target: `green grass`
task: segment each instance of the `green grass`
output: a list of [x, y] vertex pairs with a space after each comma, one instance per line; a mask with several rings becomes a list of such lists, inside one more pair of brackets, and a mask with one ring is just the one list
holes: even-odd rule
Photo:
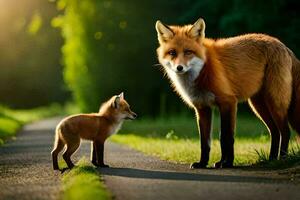
[[10, 109], [6, 107], [2, 106], [0, 106], [0, 113], [4, 116], [14, 119], [22, 123], [26, 123], [36, 121], [45, 118], [60, 115], [64, 115], [78, 112], [78, 107], [71, 103], [69, 103], [65, 105], [55, 104], [55, 103], [48, 106], [34, 108], [32, 109]]
[[[200, 150], [199, 141], [196, 139], [167, 139], [151, 137], [144, 137], [131, 134], [113, 135], [112, 141], [120, 143], [125, 144], [131, 147], [147, 154], [157, 156], [162, 159], [172, 161], [179, 163], [190, 163], [195, 162], [199, 160]], [[235, 150], [235, 165], [250, 165], [256, 162], [258, 158], [258, 156], [255, 150], [256, 149], [267, 151], [269, 147], [269, 143], [263, 138], [255, 140], [256, 139], [236, 139]], [[218, 139], [213, 139], [210, 157], [210, 161], [209, 166], [220, 159], [220, 147]]]
[[100, 180], [100, 175], [94, 167], [88, 165], [86, 158], [82, 158], [73, 169], [68, 172], [65, 172], [62, 179], [63, 185], [63, 189], [62, 200], [79, 200], [83, 199], [88, 200], [92, 200], [96, 199], [103, 200], [107, 200], [112, 199], [111, 195], [106, 189], [101, 179]]
[[21, 123], [16, 120], [5, 117], [0, 117], [0, 146], [3, 145], [5, 140], [9, 138], [12, 138], [20, 128], [21, 127]]
[[35, 108], [33, 109], [20, 110], [20, 109], [15, 110], [7, 107], [3, 106], [0, 105], [0, 146], [8, 139], [14, 137], [17, 132], [24, 124], [42, 119], [43, 118], [51, 117], [52, 116], [63, 115], [76, 112], [77, 107], [70, 103], [64, 106], [57, 104], [53, 104], [49, 106]]
[[296, 166], [300, 166], [300, 148], [299, 144], [293, 142], [289, 149], [289, 153], [285, 159], [283, 160], [277, 160], [269, 161], [268, 159], [268, 155], [263, 151], [257, 151], [258, 159], [257, 166], [260, 166], [266, 168], [273, 168], [280, 169], [288, 167]]
[[[165, 119], [158, 119], [154, 120], [148, 119], [138, 120], [125, 123], [123, 128], [119, 134], [113, 136], [112, 140], [119, 143], [124, 144], [147, 154], [156, 156], [162, 159], [180, 163], [191, 163], [199, 160], [200, 154], [200, 150], [199, 137], [195, 120], [193, 116], [188, 117], [180, 117]], [[246, 114], [238, 116], [235, 140], [235, 165], [244, 166], [253, 165], [258, 163], [262, 163], [261, 155], [256, 152], [262, 152], [266, 155], [268, 154], [270, 146], [270, 137], [263, 123], [258, 120], [254, 115]], [[220, 132], [219, 126], [220, 120], [218, 115], [215, 115], [214, 120], [210, 159], [209, 166], [220, 159], [219, 130]], [[294, 152], [300, 152], [299, 148], [295, 148], [296, 144], [294, 137], [295, 137], [295, 133], [293, 133], [290, 149], [294, 149]], [[291, 164], [300, 163], [300, 159], [291, 153], [291, 155], [296, 161], [289, 163]], [[282, 161], [277, 161], [280, 163], [287, 166], [288, 164]]]

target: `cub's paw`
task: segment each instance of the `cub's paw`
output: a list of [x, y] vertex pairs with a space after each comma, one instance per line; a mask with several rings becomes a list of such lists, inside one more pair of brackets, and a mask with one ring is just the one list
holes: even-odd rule
[[67, 167], [63, 168], [59, 170], [61, 173], [62, 174], [66, 172], [66, 171], [70, 171], [71, 169]]
[[98, 167], [105, 168], [109, 168], [109, 165], [107, 165], [103, 163], [104, 164], [99, 164]]
[[233, 163], [232, 162], [220, 161], [214, 164], [214, 168], [233, 168]]
[[198, 162], [194, 162], [196, 163], [192, 163], [190, 166], [191, 169], [200, 169], [203, 168], [201, 169], [206, 168], [207, 164], [208, 163]]
[[99, 164], [97, 162], [93, 161], [90, 162], [94, 165], [94, 166], [99, 167]]

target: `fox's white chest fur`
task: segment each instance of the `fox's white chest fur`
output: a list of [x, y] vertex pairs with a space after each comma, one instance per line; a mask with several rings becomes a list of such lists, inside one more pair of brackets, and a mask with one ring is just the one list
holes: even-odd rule
[[120, 130], [123, 123], [123, 121], [121, 121], [119, 122], [114, 124], [109, 128], [108, 135], [111, 136], [115, 134]]
[[182, 98], [189, 106], [193, 107], [195, 104], [200, 105], [211, 106], [213, 105], [215, 100], [215, 96], [212, 92], [203, 90], [199, 90], [196, 85], [195, 81], [199, 75], [200, 72], [202, 68], [197, 67], [193, 66], [190, 70], [183, 74], [178, 74], [172, 70], [167, 67], [165, 68], [168, 75], [171, 80], [172, 83], [176, 90]]

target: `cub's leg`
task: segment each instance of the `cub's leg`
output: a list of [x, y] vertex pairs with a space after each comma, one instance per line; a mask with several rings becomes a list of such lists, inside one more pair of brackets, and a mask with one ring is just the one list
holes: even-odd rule
[[94, 141], [92, 141], [91, 144], [91, 161], [93, 165], [98, 166], [97, 160], [96, 145]]
[[59, 152], [61, 152], [64, 147], [65, 144], [64, 143], [59, 137], [57, 134], [55, 141], [54, 148], [51, 153], [52, 157], [53, 165], [53, 169], [55, 170], [59, 170], [58, 161], [58, 156]]
[[74, 140], [70, 143], [66, 144], [66, 149], [64, 153], [63, 154], [63, 158], [67, 164], [69, 166], [67, 167], [71, 169], [75, 166], [74, 165], [71, 160], [71, 157], [73, 153], [77, 150], [80, 144], [80, 139], [79, 137], [76, 141]]
[[97, 166], [105, 168], [110, 166], [105, 164], [104, 163], [104, 142], [97, 141], [95, 142], [96, 152], [97, 162]]

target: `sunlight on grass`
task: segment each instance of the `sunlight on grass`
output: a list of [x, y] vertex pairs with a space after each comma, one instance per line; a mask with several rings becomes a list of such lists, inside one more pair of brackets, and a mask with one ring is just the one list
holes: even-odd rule
[[14, 136], [17, 132], [24, 124], [39, 120], [41, 119], [50, 117], [55, 116], [60, 116], [69, 114], [78, 113], [78, 107], [73, 103], [68, 102], [70, 103], [64, 104], [66, 105], [52, 104], [49, 106], [41, 107], [30, 109], [23, 109], [25, 110], [19, 109], [16, 110], [0, 105], [0, 144], [1, 146], [4, 142], [4, 141]]
[[[126, 123], [123, 126], [121, 133], [132, 134], [143, 136], [164, 137], [168, 132], [172, 131], [180, 138], [197, 138], [199, 137], [195, 118], [192, 114], [191, 116], [179, 116], [167, 118], [147, 119], [137, 120]], [[237, 119], [236, 136], [240, 138], [254, 138], [269, 137], [269, 133], [263, 123], [252, 114], [240, 114]], [[220, 126], [220, 119], [217, 111], [214, 112], [213, 122], [212, 135], [215, 139], [219, 138]]]
[[112, 199], [111, 195], [106, 189], [103, 183], [100, 178], [100, 175], [95, 168], [89, 165], [86, 158], [82, 158], [73, 169], [63, 175], [63, 200], [79, 200], [83, 199], [88, 200], [92, 200], [96, 199], [103, 200], [107, 200]]
[[[200, 150], [199, 141], [196, 139], [166, 139], [150, 137], [144, 137], [131, 134], [127, 134], [125, 135], [114, 135], [111, 140], [118, 143], [125, 144], [146, 154], [156, 156], [164, 160], [172, 161], [178, 163], [182, 163], [187, 164], [198, 161], [200, 156]], [[266, 151], [269, 149], [269, 142], [263, 138], [259, 139], [237, 139], [235, 146], [235, 165], [248, 165], [256, 163], [258, 156], [255, 150], [258, 149]], [[212, 142], [210, 158], [209, 166], [220, 159], [220, 147], [219, 142], [216, 138]]]
[[[200, 150], [199, 137], [196, 124], [194, 117], [176, 117], [164, 119], [157, 119], [153, 120], [149, 119], [140, 120], [125, 123], [123, 128], [118, 135], [114, 135], [111, 139], [115, 142], [125, 144], [146, 154], [156, 156], [162, 159], [180, 163], [191, 163], [199, 160], [200, 156]], [[266, 152], [266, 157], [268, 156], [270, 147], [270, 137], [264, 124], [253, 115], [245, 114], [238, 116], [237, 123], [235, 141], [235, 157], [234, 164], [240, 166], [251, 165], [256, 164], [260, 159], [261, 155], [256, 152]], [[219, 133], [220, 129], [219, 127], [220, 121], [219, 116], [215, 113], [212, 135], [213, 140], [211, 146], [210, 160], [209, 164], [210, 166], [217, 161], [219, 161], [221, 156], [220, 153]], [[295, 132], [293, 132], [291, 141], [295, 141]]]
[[295, 166], [300, 164], [300, 148], [299, 144], [295, 141], [291, 141], [289, 145], [289, 153], [284, 160], [277, 160], [269, 161], [268, 157], [268, 153], [266, 153], [266, 151], [261, 150], [257, 150], [256, 152], [258, 156], [258, 160], [257, 165], [260, 166], [267, 168], [285, 168], [288, 166]]
[[0, 106], [0, 113], [1, 113], [5, 116], [15, 119], [23, 123], [26, 123], [42, 119], [43, 118], [51, 117], [54, 116], [59, 115], [63, 115], [66, 113], [65, 108], [67, 108], [63, 106], [58, 104], [51, 104], [51, 105], [43, 107], [41, 107], [30, 109], [23, 109], [25, 110], [19, 109], [15, 110], [7, 108], [7, 107]]
[[10, 137], [13, 137], [17, 131], [18, 131], [22, 124], [15, 120], [3, 117], [0, 117], [0, 144], [1, 146], [4, 142], [4, 140]]

